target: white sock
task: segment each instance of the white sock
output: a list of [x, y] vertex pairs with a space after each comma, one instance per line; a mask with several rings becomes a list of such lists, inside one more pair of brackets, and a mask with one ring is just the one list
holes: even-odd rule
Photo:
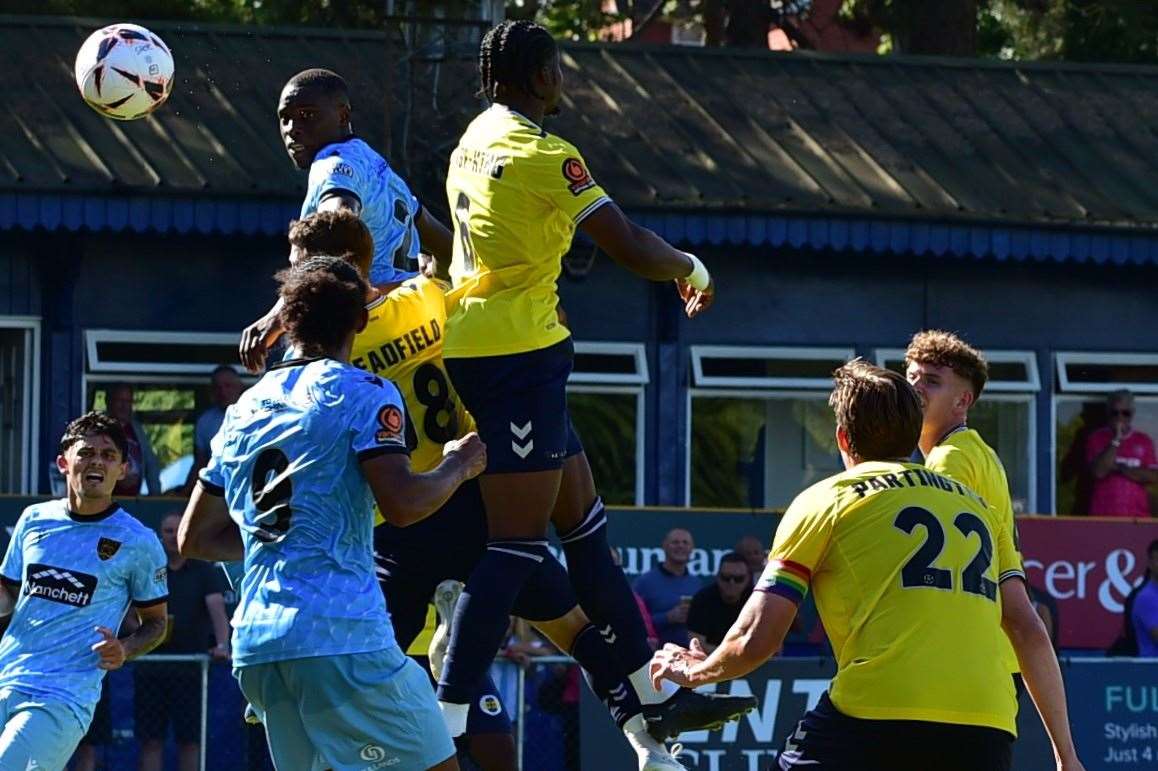
[[661, 681], [661, 690], [658, 691], [653, 687], [649, 673], [649, 664], [645, 664], [641, 668], [630, 674], [628, 678], [642, 704], [646, 705], [662, 703], [678, 692], [679, 688], [673, 682], [666, 680]]
[[625, 733], [632, 734], [646, 733], [646, 722], [641, 714], [636, 714], [627, 720], [622, 728]]
[[439, 701], [439, 705], [443, 718], [451, 737], [454, 738], [463, 735], [466, 730], [469, 711], [469, 704], [458, 704], [447, 702]]

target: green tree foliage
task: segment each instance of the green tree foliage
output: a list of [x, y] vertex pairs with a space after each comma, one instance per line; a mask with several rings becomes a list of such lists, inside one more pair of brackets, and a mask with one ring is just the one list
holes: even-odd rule
[[[883, 52], [993, 56], [1007, 59], [1136, 62], [1158, 62], [1158, 3], [1151, 0], [843, 0], [842, 13], [846, 21], [872, 25], [885, 33]], [[385, 0], [99, 0], [4, 0], [4, 11], [12, 13], [85, 16], [125, 19], [163, 19], [214, 22], [361, 28], [381, 28], [386, 8]], [[638, 23], [652, 16], [706, 24], [711, 42], [742, 46], [745, 41], [723, 30], [723, 12], [746, 18], [761, 14], [774, 24], [780, 18], [806, 13], [810, 4], [801, 0], [657, 0], [618, 0], [616, 13], [607, 13], [601, 0], [506, 0], [509, 17], [535, 19], [563, 38], [591, 40], [613, 23], [629, 18]], [[478, 5], [467, 0], [395, 0], [395, 13], [459, 15]]]
[[100, 0], [6, 0], [4, 4], [6, 12], [46, 15], [63, 15], [130, 20], [174, 20], [255, 24], [328, 26], [351, 28], [372, 28], [382, 26], [386, 4], [380, 0]]
[[842, 12], [845, 18], [871, 24], [885, 33], [884, 50], [904, 53], [990, 56], [1008, 59], [1131, 62], [1158, 62], [1158, 4], [1133, 0], [936, 0], [844, 0]]

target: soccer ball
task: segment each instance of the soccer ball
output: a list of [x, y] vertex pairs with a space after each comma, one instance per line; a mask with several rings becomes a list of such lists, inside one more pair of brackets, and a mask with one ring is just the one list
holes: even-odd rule
[[173, 83], [174, 62], [169, 48], [158, 36], [142, 26], [119, 22], [92, 33], [78, 51], [74, 68], [77, 85], [85, 101], [102, 115], [119, 120], [132, 120], [145, 116], [161, 105], [169, 96]]

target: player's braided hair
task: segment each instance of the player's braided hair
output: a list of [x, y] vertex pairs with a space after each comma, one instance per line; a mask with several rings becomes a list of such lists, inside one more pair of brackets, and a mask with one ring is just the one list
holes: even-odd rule
[[316, 256], [276, 274], [283, 306], [279, 316], [291, 340], [303, 355], [320, 355], [341, 345], [351, 331], [357, 329], [362, 317], [368, 286], [355, 267], [339, 258], [331, 256]]
[[81, 441], [87, 436], [103, 435], [109, 438], [117, 448], [121, 455], [122, 461], [128, 458], [128, 445], [125, 432], [119, 421], [105, 412], [90, 411], [70, 422], [66, 428], [59, 445], [59, 454], [64, 455], [70, 446]]
[[519, 89], [532, 96], [540, 96], [534, 91], [533, 77], [536, 70], [548, 63], [558, 50], [555, 40], [544, 27], [526, 20], [506, 20], [487, 31], [480, 44], [479, 65], [482, 89], [480, 95], [491, 101], [497, 100], [499, 85]]

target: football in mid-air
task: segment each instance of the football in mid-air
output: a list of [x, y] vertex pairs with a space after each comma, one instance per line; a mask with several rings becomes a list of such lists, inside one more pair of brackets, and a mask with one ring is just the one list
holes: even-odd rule
[[170, 49], [157, 35], [141, 26], [125, 22], [107, 26], [91, 34], [78, 51], [74, 68], [77, 85], [85, 101], [100, 114], [119, 120], [131, 120], [143, 117], [164, 103], [171, 91], [174, 72], [174, 63]]

